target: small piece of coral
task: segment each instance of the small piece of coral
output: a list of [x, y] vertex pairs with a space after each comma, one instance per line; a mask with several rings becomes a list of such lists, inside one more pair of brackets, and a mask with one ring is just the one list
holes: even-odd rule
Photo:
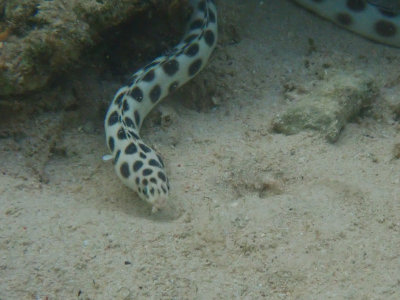
[[298, 97], [298, 100], [285, 111], [276, 115], [272, 123], [273, 129], [277, 132], [289, 135], [294, 134], [306, 129], [316, 130], [325, 135], [326, 139], [330, 142], [336, 142], [340, 133], [350, 119], [355, 117], [364, 108], [368, 107], [376, 97], [379, 92], [373, 80], [360, 74], [348, 74], [344, 72], [340, 72], [323, 81], [314, 82], [307, 88], [308, 92]]

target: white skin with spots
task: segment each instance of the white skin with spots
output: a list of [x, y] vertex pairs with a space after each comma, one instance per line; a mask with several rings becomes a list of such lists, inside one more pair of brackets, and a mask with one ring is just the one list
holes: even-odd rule
[[394, 46], [400, 47], [400, 17], [399, 4], [397, 0], [389, 0], [385, 1], [381, 0], [321, 0], [317, 1], [313, 0], [293, 0], [297, 3], [345, 28], [375, 41]]
[[114, 98], [108, 110], [105, 120], [106, 141], [111, 152], [116, 173], [123, 183], [136, 192], [142, 198], [153, 206], [153, 211], [156, 211], [164, 206], [168, 196], [169, 186], [162, 160], [157, 153], [141, 140], [139, 132], [144, 119], [151, 110], [166, 96], [172, 91], [181, 86], [197, 74], [204, 67], [216, 45], [217, 37], [217, 11], [213, 0], [190, 0], [193, 10], [186, 33], [182, 40], [168, 55], [158, 57], [151, 63], [134, 74], [132, 83], [119, 89]]

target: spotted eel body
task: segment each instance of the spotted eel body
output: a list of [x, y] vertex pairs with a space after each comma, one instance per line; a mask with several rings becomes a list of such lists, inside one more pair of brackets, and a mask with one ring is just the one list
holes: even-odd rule
[[371, 39], [382, 43], [400, 47], [400, 5], [398, 0], [310, 0], [293, 0], [297, 3], [347, 29]]
[[155, 211], [164, 206], [168, 197], [169, 185], [162, 159], [155, 151], [143, 142], [139, 135], [140, 128], [146, 115], [167, 95], [181, 86], [201, 71], [215, 47], [217, 39], [217, 15], [214, 0], [190, 0], [193, 10], [187, 30], [181, 42], [166, 55], [157, 58], [134, 74], [130, 85], [124, 86], [118, 90], [108, 110], [105, 120], [105, 128], [107, 144], [112, 154], [115, 171], [123, 183], [133, 190], [143, 199], [150, 203]]
[[[119, 89], [110, 106], [105, 119], [105, 127], [107, 144], [112, 154], [115, 170], [118, 176], [128, 187], [137, 192], [140, 197], [153, 205], [153, 212], [163, 207], [168, 197], [169, 185], [161, 157], [152, 149], [142, 141], [139, 135], [139, 131], [146, 115], [169, 93], [175, 90], [192, 78], [204, 67], [216, 44], [217, 36], [217, 13], [214, 0], [190, 0], [193, 10], [186, 34], [181, 42], [166, 55], [159, 57], [133, 75], [132, 83]], [[294, 0], [293, 1], [326, 18], [352, 31], [377, 41], [391, 45], [400, 46], [400, 0]]]

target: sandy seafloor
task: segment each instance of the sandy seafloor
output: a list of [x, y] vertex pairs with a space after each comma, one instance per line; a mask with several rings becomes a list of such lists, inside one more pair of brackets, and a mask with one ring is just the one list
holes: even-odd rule
[[[396, 158], [395, 147], [400, 141], [400, 128], [392, 107], [400, 102], [400, 50], [372, 42], [342, 29], [286, 1], [218, 1], [221, 30], [220, 43], [206, 69], [183, 89], [164, 101], [160, 108], [171, 121], [164, 127], [148, 120], [141, 135], [161, 153], [166, 163], [172, 189], [169, 205], [162, 212], [151, 215], [151, 209], [119, 181], [110, 163], [100, 160], [106, 152], [101, 116], [91, 114], [85, 119], [57, 130], [46, 127], [55, 119], [63, 118], [63, 112], [45, 112], [35, 120], [30, 130], [33, 144], [40, 142], [40, 147], [36, 148], [26, 139], [10, 138], [0, 140], [0, 299], [336, 299], [400, 299], [400, 160]], [[342, 72], [360, 72], [374, 78], [381, 91], [369, 111], [346, 126], [335, 144], [328, 143], [319, 132], [306, 131], [290, 136], [274, 133], [270, 126], [274, 115], [292, 104], [285, 91], [291, 86], [301, 90], [310, 80], [324, 81], [331, 73]], [[183, 97], [188, 104], [198, 86], [214, 104], [200, 111], [180, 102]], [[47, 154], [50, 140], [62, 150]], [[113, 92], [102, 95], [111, 99]]]

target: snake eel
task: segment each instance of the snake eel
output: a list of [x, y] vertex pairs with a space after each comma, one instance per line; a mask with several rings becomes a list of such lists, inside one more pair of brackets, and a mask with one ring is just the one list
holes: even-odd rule
[[[139, 134], [140, 129], [146, 116], [165, 96], [174, 91], [199, 73], [207, 62], [217, 42], [217, 12], [214, 0], [189, 0], [193, 12], [188, 23], [186, 32], [180, 43], [165, 55], [158, 57], [132, 75], [131, 84], [120, 88], [115, 95], [110, 105], [105, 118], [105, 124], [106, 142], [111, 153], [104, 159], [112, 158], [115, 170], [122, 182], [134, 191], [143, 199], [153, 206], [153, 212], [163, 207], [167, 200], [170, 187], [163, 162], [159, 154], [148, 145], [144, 143]], [[293, 0], [298, 4], [350, 30], [376, 41], [400, 47], [400, 35], [398, 31], [400, 23], [400, 2], [395, 0]]]

